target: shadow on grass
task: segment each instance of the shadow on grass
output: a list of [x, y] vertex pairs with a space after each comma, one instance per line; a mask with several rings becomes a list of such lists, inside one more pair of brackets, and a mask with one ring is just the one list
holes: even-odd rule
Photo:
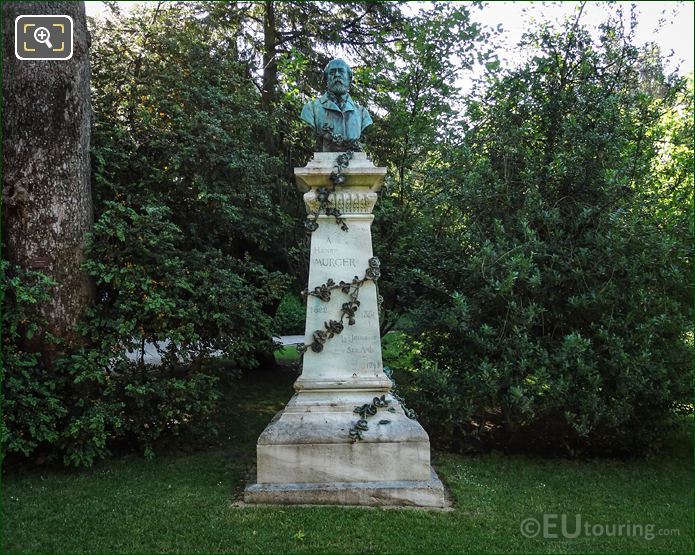
[[[191, 453], [167, 452], [150, 461], [134, 455], [106, 461], [86, 470], [7, 469], [3, 485], [3, 552], [8, 553], [450, 553], [477, 552], [582, 553], [692, 553], [693, 546], [692, 418], [672, 440], [671, 451], [653, 459], [625, 461], [608, 459], [578, 461], [521, 456], [484, 455], [473, 457], [434, 452], [433, 460], [456, 501], [455, 510], [448, 513], [329, 507], [233, 507], [255, 462], [255, 441], [272, 417], [291, 398], [295, 373], [283, 371], [245, 373], [239, 382], [224, 384], [224, 397], [218, 421], [221, 433], [217, 445]], [[674, 532], [649, 539], [637, 536], [524, 537], [519, 527], [526, 518], [542, 519], [544, 514], [579, 515], [588, 523], [643, 523]]]

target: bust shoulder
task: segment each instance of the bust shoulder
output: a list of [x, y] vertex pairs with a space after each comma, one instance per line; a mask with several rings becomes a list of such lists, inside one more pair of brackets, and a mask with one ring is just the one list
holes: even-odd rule
[[320, 98], [314, 98], [304, 104], [300, 117], [304, 121], [312, 127], [316, 128], [320, 126], [316, 120], [317, 118], [317, 111], [320, 111], [322, 108]]

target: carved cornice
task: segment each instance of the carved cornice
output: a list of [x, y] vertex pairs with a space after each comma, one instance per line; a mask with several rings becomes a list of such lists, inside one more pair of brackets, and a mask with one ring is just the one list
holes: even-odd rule
[[[355, 152], [347, 167], [341, 171], [346, 181], [341, 187], [353, 188], [359, 187], [373, 191], [378, 191], [382, 186], [386, 173], [386, 167], [376, 167], [363, 152]], [[332, 187], [330, 176], [335, 169], [335, 163], [337, 156], [341, 153], [317, 152], [305, 167], [295, 168], [294, 172], [299, 190], [304, 192], [321, 187]]]
[[[354, 214], [371, 214], [376, 203], [378, 197], [377, 193], [361, 188], [342, 188], [329, 195], [330, 207], [338, 209], [343, 216]], [[303, 196], [308, 213], [314, 213], [319, 210], [319, 199], [318, 201], [316, 190], [312, 189]]]

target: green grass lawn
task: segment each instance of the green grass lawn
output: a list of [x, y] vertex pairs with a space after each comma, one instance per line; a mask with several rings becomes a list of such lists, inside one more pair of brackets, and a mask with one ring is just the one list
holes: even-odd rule
[[[450, 489], [456, 508], [448, 512], [328, 507], [235, 507], [255, 461], [255, 440], [276, 411], [282, 408], [292, 394], [293, 374], [283, 371], [251, 374], [226, 389], [220, 442], [202, 453], [169, 452], [149, 461], [133, 455], [105, 462], [86, 470], [40, 469], [5, 469], [3, 484], [3, 553], [205, 553], [218, 552], [253, 553], [460, 553], [469, 552], [602, 553], [691, 553], [693, 549], [693, 489], [690, 421], [674, 439], [670, 451], [650, 460], [551, 460], [533, 457], [489, 455], [470, 457], [435, 452], [432, 459], [443, 481]], [[569, 514], [572, 524], [577, 513], [589, 524], [653, 524], [655, 537], [580, 537], [576, 539], [525, 539], [519, 527], [526, 518], [541, 518], [542, 514]]]
[[278, 349], [275, 353], [275, 358], [278, 363], [284, 365], [288, 365], [300, 362], [299, 361], [299, 357], [296, 345], [289, 345]]

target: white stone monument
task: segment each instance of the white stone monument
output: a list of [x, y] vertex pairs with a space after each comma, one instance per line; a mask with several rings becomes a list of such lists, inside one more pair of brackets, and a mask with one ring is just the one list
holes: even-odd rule
[[[319, 353], [309, 347], [304, 356], [302, 373], [294, 385], [296, 392], [283, 411], [276, 415], [257, 440], [257, 483], [246, 486], [245, 501], [249, 503], [275, 504], [405, 505], [444, 508], [447, 504], [443, 486], [430, 466], [430, 445], [428, 435], [417, 421], [407, 417], [402, 407], [390, 392], [392, 382], [383, 371], [376, 281], [366, 279], [358, 290], [359, 307], [354, 313], [354, 324], [350, 325], [342, 310], [344, 304], [352, 298], [341, 288], [331, 289], [329, 301], [310, 294], [307, 299], [305, 344], [313, 344], [315, 330], [326, 330], [326, 324], [332, 321], [344, 323], [342, 331], [325, 340]], [[337, 208], [347, 228], [346, 232], [333, 215], [318, 215], [318, 227], [312, 234], [308, 291], [329, 283], [352, 283], [355, 278], [362, 280], [373, 256], [371, 234], [372, 212], [387, 169], [375, 167], [364, 153], [357, 152], [342, 171], [345, 182], [329, 194], [330, 207]], [[309, 213], [319, 210], [318, 189], [334, 190], [331, 177], [339, 153], [319, 152], [304, 168], [295, 168], [295, 176]], [[353, 410], [382, 396], [388, 403], [366, 418], [368, 429], [356, 433], [355, 425], [362, 417]]]

